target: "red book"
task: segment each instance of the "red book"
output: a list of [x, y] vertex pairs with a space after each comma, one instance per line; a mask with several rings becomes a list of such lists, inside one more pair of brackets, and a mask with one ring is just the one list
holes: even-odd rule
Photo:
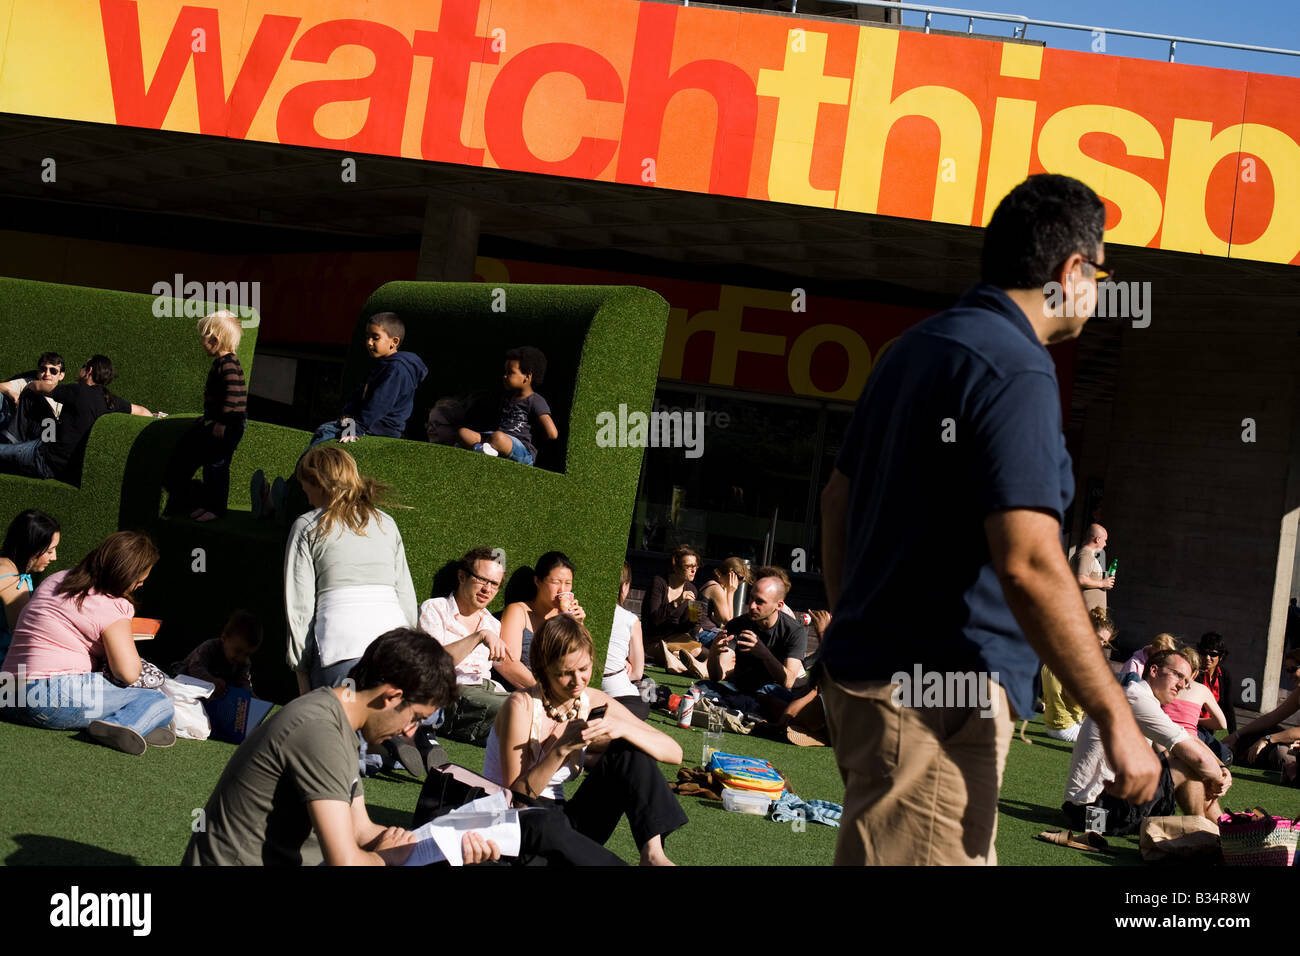
[[133, 639], [137, 641], [154, 639], [162, 623], [159, 619], [136, 617], [132, 620]]

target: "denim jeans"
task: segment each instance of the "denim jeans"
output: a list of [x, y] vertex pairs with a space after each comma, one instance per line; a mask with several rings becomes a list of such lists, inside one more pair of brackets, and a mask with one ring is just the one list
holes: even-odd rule
[[[308, 447], [310, 448], [327, 441], [336, 441], [344, 435], [344, 426], [336, 420], [324, 423], [317, 428]], [[365, 429], [359, 421], [354, 420], [352, 425], [353, 433], [359, 437], [367, 435]]]
[[10, 444], [0, 444], [0, 473], [18, 474], [28, 477], [46, 479], [53, 478], [53, 473], [45, 459], [43, 442], [37, 440]]
[[111, 683], [100, 673], [87, 673], [26, 680], [23, 693], [19, 700], [22, 706], [16, 706], [9, 712], [18, 722], [41, 728], [54, 730], [85, 729], [92, 720], [102, 720], [131, 728], [142, 736], [169, 723], [173, 716], [173, 702], [160, 690], [137, 688], [123, 688]]

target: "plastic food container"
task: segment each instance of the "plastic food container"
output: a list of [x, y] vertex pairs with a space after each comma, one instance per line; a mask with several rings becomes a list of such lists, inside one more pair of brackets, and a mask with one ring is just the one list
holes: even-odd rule
[[723, 808], [728, 811], [764, 816], [768, 813], [771, 802], [770, 798], [762, 794], [724, 787], [722, 791]]

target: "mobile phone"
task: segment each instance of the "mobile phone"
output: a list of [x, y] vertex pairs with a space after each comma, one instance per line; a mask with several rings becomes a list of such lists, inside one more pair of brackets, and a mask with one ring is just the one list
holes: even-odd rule
[[592, 721], [605, 717], [607, 710], [607, 705], [601, 705], [591, 711], [588, 715], [587, 720]]

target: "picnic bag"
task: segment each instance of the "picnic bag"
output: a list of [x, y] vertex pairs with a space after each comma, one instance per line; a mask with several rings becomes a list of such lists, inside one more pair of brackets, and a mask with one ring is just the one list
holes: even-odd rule
[[768, 760], [718, 752], [714, 752], [707, 766], [726, 787], [761, 793], [777, 799], [784, 792], [786, 784], [782, 776]]
[[1220, 832], [1213, 822], [1200, 815], [1180, 815], [1176, 816], [1154, 816], [1143, 819], [1139, 832], [1139, 848], [1143, 862], [1156, 862], [1174, 859], [1217, 863], [1221, 857]]
[[1251, 813], [1225, 813], [1218, 819], [1224, 861], [1226, 865], [1249, 866], [1293, 866], [1300, 829], [1300, 817], [1296, 820], [1273, 816], [1257, 806]]

